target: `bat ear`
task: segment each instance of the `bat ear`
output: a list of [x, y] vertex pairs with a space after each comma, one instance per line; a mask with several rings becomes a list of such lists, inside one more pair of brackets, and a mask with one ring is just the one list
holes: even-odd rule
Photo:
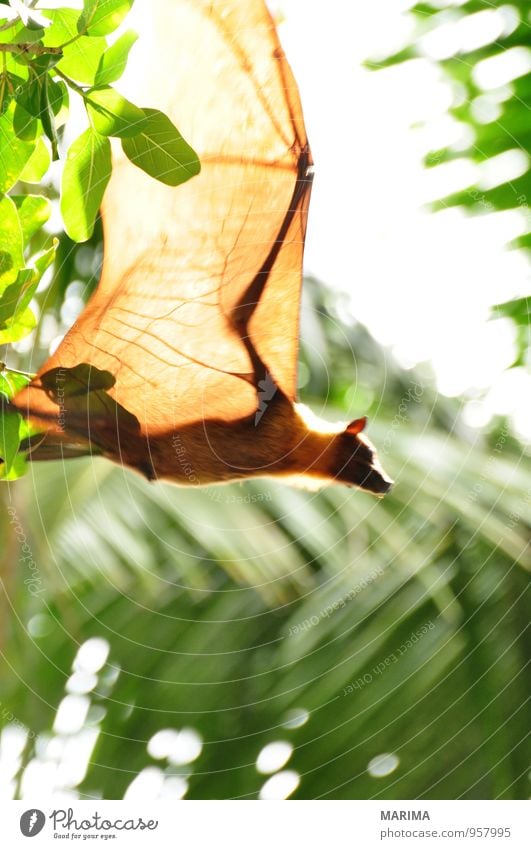
[[365, 429], [367, 422], [367, 418], [368, 417], [364, 416], [351, 422], [347, 427], [345, 432], [352, 435], [356, 435], [360, 433]]

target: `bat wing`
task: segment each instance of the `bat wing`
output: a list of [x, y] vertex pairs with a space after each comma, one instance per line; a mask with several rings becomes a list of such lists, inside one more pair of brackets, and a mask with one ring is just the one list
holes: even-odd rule
[[[200, 156], [201, 174], [174, 189], [142, 173], [119, 151], [103, 206], [105, 246], [102, 280], [83, 313], [31, 385], [17, 398], [17, 406], [48, 420], [57, 415], [60, 398], [49, 387], [65, 369], [92, 368], [86, 374], [95, 376], [98, 415], [92, 415], [92, 435], [97, 444], [98, 419], [117, 415], [137, 423], [140, 432], [149, 437], [203, 419], [238, 420], [257, 411], [257, 382], [268, 374], [288, 398], [295, 398], [303, 247], [311, 182], [311, 162], [296, 84], [279, 43], [273, 21], [262, 0], [151, 0], [137, 5], [144, 11], [140, 49], [131, 63], [140, 73], [133, 85], [135, 100], [165, 112]], [[76, 430], [76, 412], [71, 410], [65, 426]]]

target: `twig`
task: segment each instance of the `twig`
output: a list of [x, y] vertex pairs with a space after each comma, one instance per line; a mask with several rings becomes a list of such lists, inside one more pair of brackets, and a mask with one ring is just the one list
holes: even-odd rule
[[0, 373], [6, 372], [11, 373], [15, 373], [28, 378], [33, 379], [35, 376], [35, 374], [22, 371], [18, 369], [9, 366], [4, 362], [0, 361]]
[[80, 86], [75, 83], [75, 82], [62, 72], [59, 68], [55, 67], [54, 69], [54, 74], [61, 77], [67, 84], [71, 88], [75, 91], [81, 96], [85, 98], [87, 95], [86, 91]]
[[58, 55], [62, 54], [62, 47], [48, 47], [33, 43], [5, 44], [1, 43], [0, 46], [0, 53], [13, 53], [32, 54], [36, 56], [47, 55]]

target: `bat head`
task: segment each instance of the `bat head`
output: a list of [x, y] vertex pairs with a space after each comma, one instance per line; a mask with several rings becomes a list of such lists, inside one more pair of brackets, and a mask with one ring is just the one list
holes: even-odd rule
[[382, 496], [391, 489], [393, 482], [384, 471], [378, 460], [375, 448], [363, 432], [367, 422], [367, 417], [359, 418], [347, 425], [333, 425], [320, 419], [304, 405], [297, 403], [296, 408], [305, 428], [304, 438], [300, 439], [296, 458], [301, 485], [311, 489], [319, 488], [328, 484], [337, 483], [355, 487]]
[[380, 464], [374, 447], [370, 441], [363, 433], [367, 420], [365, 416], [349, 424], [342, 433], [338, 434], [335, 441], [335, 460], [336, 468], [334, 477], [338, 481], [382, 496], [391, 489], [393, 482], [384, 471]]

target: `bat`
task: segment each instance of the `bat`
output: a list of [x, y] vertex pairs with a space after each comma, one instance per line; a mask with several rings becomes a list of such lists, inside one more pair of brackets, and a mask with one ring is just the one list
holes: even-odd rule
[[202, 485], [262, 476], [305, 481], [308, 485], [340, 482], [382, 495], [392, 484], [380, 466], [373, 447], [363, 433], [365, 417], [337, 427], [313, 418], [297, 400], [297, 364], [303, 252], [313, 169], [297, 86], [278, 39], [275, 24], [263, 0], [152, 0], [145, 4], [145, 22], [136, 57], [145, 53], [138, 86], [147, 103], [167, 114], [200, 157], [201, 173], [175, 189], [152, 179], [115, 150], [112, 177], [103, 200], [104, 256], [101, 280], [83, 312], [32, 382], [14, 398], [13, 405], [45, 432], [41, 442], [29, 449], [32, 460], [96, 453], [134, 469], [151, 480], [162, 479], [183, 485]]

